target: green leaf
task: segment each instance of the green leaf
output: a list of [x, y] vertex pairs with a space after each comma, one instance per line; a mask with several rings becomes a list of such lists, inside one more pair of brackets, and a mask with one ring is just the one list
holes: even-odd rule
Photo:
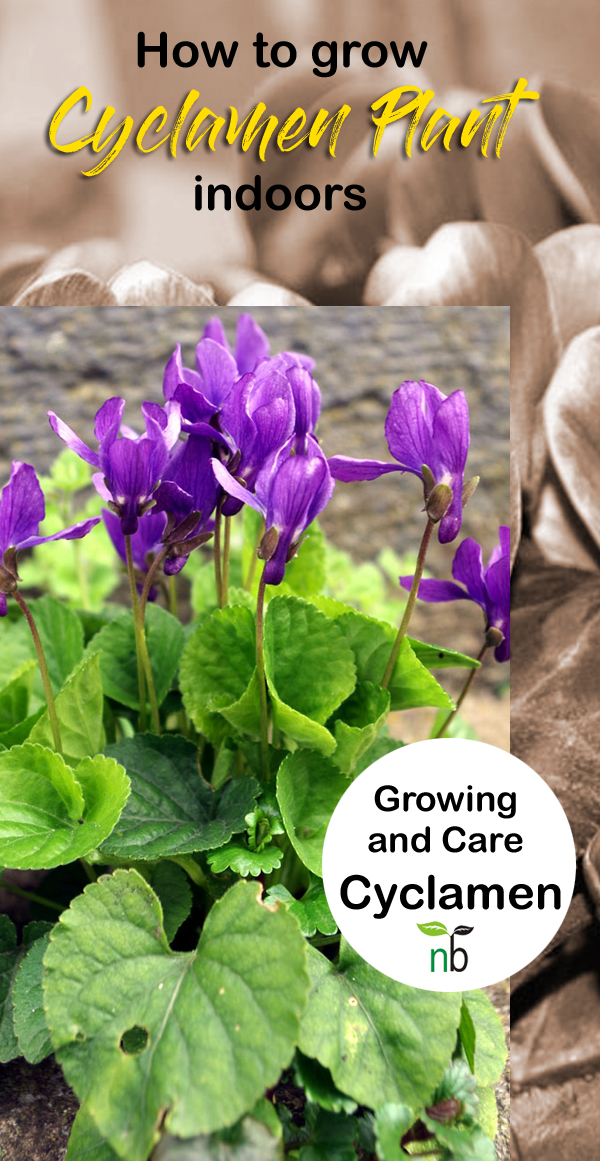
[[270, 1127], [254, 1116], [248, 1115], [238, 1124], [229, 1129], [207, 1136], [196, 1137], [186, 1141], [168, 1136], [164, 1137], [153, 1155], [153, 1161], [283, 1161], [283, 1147], [279, 1136], [274, 1135]]
[[477, 1118], [477, 1122], [487, 1137], [494, 1141], [497, 1132], [498, 1124], [498, 1113], [494, 1088], [492, 1084], [485, 1085], [477, 1085], [476, 1094], [478, 1101]]
[[113, 759], [100, 756], [84, 759], [74, 770], [57, 754], [41, 746], [25, 743], [0, 754], [0, 861], [10, 867], [31, 869], [55, 867], [84, 856], [106, 838], [116, 823], [129, 793], [129, 781], [123, 769]]
[[43, 958], [51, 937], [49, 932], [34, 942], [27, 952], [17, 972], [12, 993], [14, 1029], [17, 1037], [20, 1052], [30, 1064], [37, 1064], [53, 1052], [44, 1012], [42, 986]]
[[180, 675], [180, 686], [186, 711], [198, 729], [218, 745], [231, 730], [228, 725], [233, 717], [236, 727], [256, 737], [260, 737], [260, 709], [257, 684], [253, 677], [255, 670], [255, 618], [250, 610], [242, 606], [234, 606], [218, 610], [203, 619], [186, 644], [181, 660]]
[[316, 1058], [331, 1071], [335, 1084], [359, 1103], [374, 1108], [387, 1101], [419, 1107], [427, 1101], [434, 1087], [442, 1077], [455, 1045], [460, 1015], [461, 995], [456, 993], [439, 993], [410, 988], [383, 975], [364, 961], [342, 939], [338, 966], [333, 964], [312, 947], [308, 948], [308, 963], [312, 986], [307, 1006], [303, 1015], [299, 1046], [305, 1054]]
[[14, 1030], [12, 989], [24, 954], [35, 940], [45, 935], [51, 929], [52, 924], [41, 921], [30, 923], [24, 928], [21, 945], [17, 947], [16, 931], [12, 922], [6, 915], [0, 915], [0, 1063], [6, 1063], [19, 1055], [20, 1050]]
[[17, 933], [12, 921], [5, 915], [1, 913], [0, 918], [0, 1063], [6, 1063], [20, 1054], [13, 1026], [12, 1005], [12, 999], [11, 995], [13, 983], [22, 953], [17, 946]]
[[475, 1058], [475, 1074], [479, 1083], [495, 1083], [500, 1079], [507, 1057], [507, 1051], [502, 1023], [491, 1002], [483, 992], [475, 990], [463, 993], [463, 998], [473, 1022], [476, 1037]]
[[[55, 699], [56, 710], [65, 760], [73, 765], [83, 758], [97, 754], [103, 748], [105, 740], [103, 721], [104, 700], [100, 670], [100, 654], [95, 654], [80, 664]], [[31, 742], [54, 748], [53, 735], [47, 709], [34, 726], [29, 736]]]
[[432, 644], [427, 644], [409, 637], [409, 642], [418, 660], [429, 669], [461, 668], [474, 669], [480, 668], [480, 662], [468, 655]]
[[334, 935], [337, 931], [337, 925], [330, 911], [321, 879], [309, 873], [310, 883], [308, 888], [300, 899], [295, 899], [283, 885], [278, 884], [268, 889], [267, 896], [282, 902], [299, 921], [302, 933], [309, 938], [315, 935], [317, 930], [323, 935]]
[[343, 1114], [337, 1114], [319, 1108], [313, 1131], [309, 1142], [300, 1148], [297, 1161], [356, 1161], [356, 1153], [354, 1147], [358, 1132], [357, 1121]]
[[281, 702], [321, 725], [352, 692], [356, 683], [356, 674], [351, 650], [335, 623], [331, 621], [312, 604], [295, 597], [275, 597], [269, 603], [265, 618], [265, 669], [270, 692]]
[[428, 936], [435, 937], [442, 935], [448, 935], [450, 934], [444, 924], [439, 921], [432, 921], [422, 924], [416, 923], [419, 930]]
[[325, 537], [317, 523], [313, 523], [307, 530], [296, 555], [286, 566], [284, 586], [298, 596], [308, 598], [321, 592], [325, 584], [326, 578]]
[[390, 705], [390, 692], [370, 682], [359, 682], [353, 693], [336, 711], [329, 723], [337, 742], [336, 749], [333, 755], [333, 761], [345, 773], [349, 774], [353, 772], [357, 762], [375, 741], [388, 713]]
[[461, 1016], [459, 1028], [459, 1035], [463, 1051], [471, 1073], [475, 1073], [475, 1061], [476, 1033], [475, 1028], [471, 1014], [463, 998], [461, 1010]]
[[283, 851], [274, 844], [270, 844], [260, 851], [253, 851], [239, 842], [232, 842], [207, 855], [207, 860], [214, 874], [218, 874], [230, 869], [243, 877], [256, 877], [263, 873], [269, 873], [280, 866], [283, 858]]
[[188, 878], [184, 870], [174, 863], [165, 860], [157, 865], [153, 870], [149, 880], [151, 886], [160, 901], [163, 915], [163, 924], [168, 943], [172, 942], [175, 935], [190, 914], [192, 906], [192, 894]]
[[[148, 885], [135, 871], [118, 871], [91, 884], [60, 918], [45, 957], [45, 989], [47, 1017], [58, 1059], [70, 1084], [116, 1152], [128, 1161], [145, 1161], [163, 1122], [167, 1131], [184, 1137], [213, 1132], [239, 1119], [275, 1081], [291, 1059], [308, 987], [305, 965], [305, 944], [296, 922], [281, 908], [274, 912], [259, 902], [256, 884], [237, 883], [210, 910], [196, 951], [172, 953], [163, 930], [160, 903]], [[124, 1035], [137, 1028], [146, 1031], [146, 1047], [132, 1054], [120, 1047]]]
[[[83, 658], [83, 630], [77, 615], [64, 604], [50, 596], [45, 596], [40, 599], [29, 603], [42, 642], [53, 692], [58, 693], [74, 668]], [[41, 697], [43, 693], [40, 678], [39, 687]]]
[[402, 747], [404, 743], [391, 737], [386, 726], [384, 727], [378, 738], [375, 741], [358, 760], [354, 772], [354, 779], [366, 769], [381, 757]]
[[473, 1128], [463, 1127], [457, 1127], [439, 1122], [422, 1112], [422, 1119], [429, 1130], [435, 1133], [437, 1141], [444, 1146], [446, 1150], [443, 1154], [443, 1158], [454, 1161], [496, 1161], [496, 1154], [493, 1143], [486, 1137], [477, 1125]]
[[[391, 625], [359, 613], [351, 612], [338, 617], [335, 623], [344, 634], [354, 653], [358, 681], [371, 681], [378, 686], [381, 682], [397, 633]], [[392, 710], [401, 710], [426, 706], [437, 706], [449, 709], [453, 708], [451, 700], [430, 672], [416, 657], [407, 638], [404, 638], [389, 686]]]
[[357, 1103], [339, 1091], [334, 1084], [330, 1072], [317, 1061], [306, 1056], [297, 1049], [295, 1061], [296, 1074], [298, 1083], [305, 1091], [308, 1100], [317, 1103], [322, 1107], [332, 1112], [343, 1112], [350, 1115], [357, 1109]]
[[13, 727], [27, 717], [30, 697], [32, 690], [34, 677], [36, 670], [36, 662], [33, 660], [24, 662], [16, 671], [9, 682], [0, 691], [0, 735]]
[[[135, 639], [132, 612], [126, 612], [100, 630], [91, 640], [86, 651], [87, 657], [100, 651], [100, 669], [104, 693], [121, 704], [133, 709], [139, 709], [139, 699]], [[174, 680], [184, 643], [184, 632], [180, 622], [163, 608], [154, 604], [148, 604], [146, 611], [146, 637], [158, 703], [162, 704]]]
[[334, 764], [332, 760], [309, 751], [299, 750], [286, 758], [279, 769], [277, 777], [277, 796], [284, 824], [291, 843], [302, 861], [309, 870], [322, 878], [322, 856], [325, 834], [333, 811], [349, 784], [348, 780]]
[[32, 714], [10, 729], [0, 734], [0, 747], [9, 749], [13, 746], [21, 744], [27, 740], [35, 724], [46, 711], [44, 706], [42, 705]]
[[125, 767], [131, 783], [131, 794], [115, 829], [101, 848], [104, 853], [122, 858], [152, 860], [197, 852], [221, 846], [236, 832], [245, 829], [245, 816], [252, 808], [259, 791], [258, 783], [247, 776], [231, 780], [217, 793], [201, 776], [196, 746], [180, 736], [142, 734], [107, 747], [106, 753]]
[[111, 1146], [102, 1136], [85, 1102], [78, 1110], [73, 1124], [65, 1157], [65, 1161], [118, 1161], [118, 1155]]
[[405, 1161], [406, 1151], [402, 1148], [400, 1143], [401, 1139], [410, 1128], [417, 1118], [414, 1110], [403, 1104], [389, 1102], [385, 1102], [376, 1110], [375, 1125], [375, 1130], [377, 1146], [377, 1154], [381, 1161]]

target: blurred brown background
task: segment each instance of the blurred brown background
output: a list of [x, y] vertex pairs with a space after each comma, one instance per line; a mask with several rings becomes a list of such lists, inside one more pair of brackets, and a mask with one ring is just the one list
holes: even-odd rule
[[[144, 157], [130, 141], [107, 171], [89, 180], [79, 174], [99, 157], [87, 150], [73, 155], [55, 153], [46, 140], [50, 115], [73, 89], [84, 83], [94, 96], [89, 114], [70, 113], [60, 140], [92, 132], [103, 109], [110, 104], [117, 109], [111, 128], [129, 113], [134, 119], [133, 134], [154, 105], [165, 105], [169, 127], [183, 97], [193, 86], [200, 91], [200, 102], [225, 115], [233, 104], [244, 118], [257, 98], [265, 98], [269, 112], [284, 100], [285, 116], [298, 104], [308, 109], [314, 99], [333, 110], [343, 98], [353, 105], [353, 122], [369, 127], [369, 103], [395, 85], [412, 81], [436, 90], [432, 110], [451, 89], [471, 89], [475, 98], [509, 90], [518, 76], [564, 82], [591, 96], [600, 92], [597, 64], [598, 16], [596, 0], [528, 0], [507, 0], [502, 5], [469, 0], [376, 0], [368, 6], [356, 0], [298, 0], [293, 5], [261, 0], [249, 6], [234, 2], [218, 5], [181, 0], [132, 0], [127, 4], [104, 0], [4, 0], [0, 9], [0, 91], [5, 137], [5, 163], [0, 181], [0, 246], [19, 243], [51, 250], [86, 238], [109, 237], [119, 242], [119, 260], [145, 259], [163, 263], [195, 279], [210, 278], [222, 263], [261, 268], [262, 258], [256, 259], [253, 214], [194, 211], [194, 175], [201, 173], [205, 182], [224, 180], [235, 186], [242, 175], [239, 149], [220, 144], [213, 155], [203, 144], [190, 154], [182, 148], [175, 162], [164, 147]], [[366, 69], [355, 51], [350, 69], [339, 67], [336, 77], [316, 80], [302, 54], [318, 39], [390, 41], [429, 42], [421, 69]], [[149, 54], [144, 70], [136, 66], [137, 32], [144, 30], [148, 44], [157, 44], [160, 31], [168, 33], [169, 53], [177, 40], [240, 42], [232, 68], [208, 68], [202, 60], [192, 68], [159, 67], [158, 54]], [[252, 41], [259, 29], [271, 44], [278, 39], [292, 40], [298, 50], [298, 62], [289, 69], [257, 69]], [[293, 175], [297, 157], [309, 172], [305, 151], [280, 156], [283, 174]], [[318, 184], [339, 179], [341, 161], [325, 167]], [[353, 231], [364, 229], [366, 215], [346, 214]], [[371, 186], [384, 167], [379, 158], [370, 166]], [[286, 266], [283, 253], [276, 257], [277, 274], [285, 281]], [[532, 117], [529, 107], [517, 111], [522, 125]], [[322, 209], [301, 216], [313, 224]], [[400, 131], [397, 126], [393, 149], [399, 153]], [[252, 160], [252, 173], [269, 171]], [[339, 143], [343, 162], [344, 130]], [[498, 177], [491, 161], [486, 170]], [[357, 165], [354, 180], [362, 179]]]

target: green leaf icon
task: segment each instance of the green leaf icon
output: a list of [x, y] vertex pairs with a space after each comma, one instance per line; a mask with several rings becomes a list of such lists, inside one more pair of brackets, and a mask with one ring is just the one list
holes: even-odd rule
[[432, 921], [427, 923], [417, 925], [420, 931], [429, 936], [434, 937], [441, 935], [450, 935], [445, 925], [437, 921]]

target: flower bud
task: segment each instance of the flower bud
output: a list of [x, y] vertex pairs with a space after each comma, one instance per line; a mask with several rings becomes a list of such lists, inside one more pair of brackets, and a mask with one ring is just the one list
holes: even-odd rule
[[258, 558], [265, 561], [269, 561], [275, 553], [279, 539], [279, 534], [276, 528], [273, 526], [265, 532], [257, 551]]
[[471, 498], [475, 491], [480, 481], [480, 476], [474, 476], [464, 483], [462, 494], [462, 504], [464, 508]]
[[428, 498], [425, 507], [429, 520], [433, 523], [437, 523], [442, 520], [448, 511], [453, 501], [453, 493], [452, 488], [445, 484], [439, 484], [435, 485]]
[[425, 463], [422, 467], [422, 474], [424, 486], [424, 494], [426, 501], [435, 486], [435, 478], [430, 468]]
[[503, 643], [505, 636], [500, 629], [494, 626], [489, 626], [486, 632], [485, 639], [486, 645], [490, 648], [498, 648]]

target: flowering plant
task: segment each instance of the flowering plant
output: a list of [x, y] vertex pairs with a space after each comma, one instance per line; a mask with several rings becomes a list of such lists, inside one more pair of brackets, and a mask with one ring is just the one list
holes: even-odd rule
[[[35, 894], [3, 877], [2, 885], [27, 897], [35, 914], [19, 945], [10, 919], [1, 917], [0, 1059], [39, 1062], [53, 1051], [81, 1104], [68, 1146], [68, 1161], [163, 1158], [216, 1156], [250, 1161], [364, 1158], [394, 1161], [424, 1140], [437, 1155], [493, 1161], [495, 1110], [492, 1085], [504, 1067], [502, 1026], [483, 993], [431, 993], [393, 982], [357, 957], [338, 932], [322, 886], [322, 851], [326, 825], [349, 782], [375, 760], [403, 744], [389, 730], [388, 713], [427, 706], [439, 711], [438, 733], [456, 729], [455, 704], [431, 670], [464, 670], [464, 699], [482, 660], [407, 636], [416, 599], [470, 599], [485, 609], [485, 640], [501, 662], [508, 656], [507, 529], [485, 570], [477, 544], [465, 539], [456, 551], [452, 582], [423, 578], [427, 548], [437, 525], [442, 543], [456, 539], [471, 486], [462, 483], [469, 444], [468, 407], [461, 391], [448, 396], [431, 384], [406, 381], [394, 393], [385, 433], [398, 465], [327, 456], [316, 431], [321, 401], [310, 358], [294, 351], [273, 355], [256, 321], [242, 315], [234, 357], [218, 320], [213, 320], [198, 344], [197, 370], [188, 370], [177, 349], [164, 374], [165, 404], [144, 403], [142, 434], [123, 424], [123, 399], [109, 399], [96, 414], [97, 452], [52, 412], [51, 427], [68, 444], [45, 486], [53, 496], [77, 493], [91, 478], [105, 509], [40, 537], [45, 499], [33, 468], [16, 462], [0, 502], [0, 637], [6, 685], [0, 692], [0, 859], [5, 867], [45, 872]], [[425, 490], [424, 533], [399, 628], [339, 599], [324, 581], [327, 542], [316, 522], [340, 481], [374, 477], [390, 470], [417, 474]], [[103, 549], [127, 574], [130, 608], [96, 599], [96, 564], [67, 600], [22, 595], [39, 546], [60, 539], [103, 537]], [[193, 621], [180, 616], [184, 579], [192, 576]], [[33, 560], [18, 575], [17, 554], [34, 547]], [[362, 1016], [347, 1020], [348, 988]], [[418, 1038], [419, 1069], [406, 1036]], [[356, 1035], [361, 1034], [360, 1069], [355, 1060]]]

